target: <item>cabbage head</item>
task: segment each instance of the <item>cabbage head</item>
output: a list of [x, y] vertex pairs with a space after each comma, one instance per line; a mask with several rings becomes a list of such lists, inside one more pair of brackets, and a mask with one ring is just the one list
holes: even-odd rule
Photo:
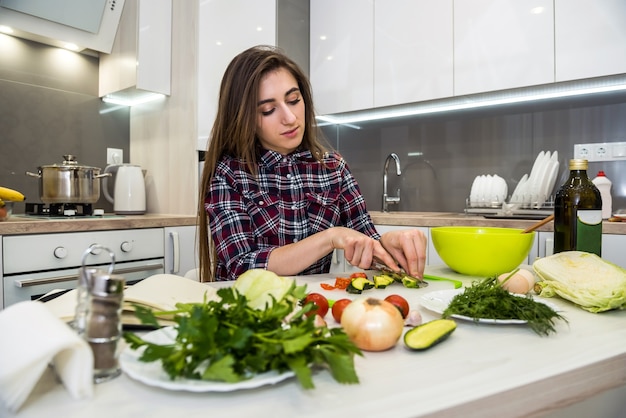
[[273, 272], [263, 269], [252, 269], [245, 272], [238, 277], [234, 284], [234, 288], [241, 294], [247, 298], [249, 306], [255, 309], [264, 309], [268, 306], [272, 305], [274, 301], [281, 302], [295, 285], [294, 279], [279, 276]]
[[539, 296], [550, 297], [557, 295], [576, 304], [587, 311], [596, 313], [614, 309], [626, 309], [626, 270], [591, 253], [576, 251], [566, 251], [542, 258], [537, 259], [533, 264], [533, 269], [541, 280], [538, 284], [541, 289]]

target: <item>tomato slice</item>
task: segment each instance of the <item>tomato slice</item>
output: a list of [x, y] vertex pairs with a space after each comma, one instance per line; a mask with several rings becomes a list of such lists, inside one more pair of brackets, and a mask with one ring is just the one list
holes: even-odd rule
[[352, 278], [349, 278], [337, 277], [335, 281], [335, 286], [337, 289], [341, 289], [344, 290], [349, 286], [352, 281]]
[[355, 272], [357, 273], [352, 273], [350, 276], [351, 279], [358, 278], [367, 278], [367, 275], [363, 272]]
[[326, 290], [332, 290], [336, 289], [345, 290], [349, 286], [353, 279], [359, 277], [363, 277], [367, 278], [366, 273], [355, 273], [348, 277], [336, 277], [334, 286], [326, 283], [320, 283], [321, 287]]

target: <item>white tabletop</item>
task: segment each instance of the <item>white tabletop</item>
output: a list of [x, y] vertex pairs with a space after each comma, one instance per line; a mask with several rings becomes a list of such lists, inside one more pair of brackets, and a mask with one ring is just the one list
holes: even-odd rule
[[[457, 329], [447, 340], [427, 351], [413, 352], [405, 348], [402, 340], [390, 351], [365, 354], [354, 361], [361, 384], [343, 385], [336, 383], [327, 371], [318, 371], [314, 376], [315, 390], [303, 390], [295, 378], [270, 386], [224, 393], [193, 393], [155, 388], [133, 380], [124, 375], [112, 381], [96, 385], [94, 399], [79, 401], [73, 400], [50, 371], [46, 373], [16, 417], [60, 416], [65, 418], [132, 417], [170, 418], [175, 416], [194, 417], [304, 417], [343, 418], [353, 416], [427, 417], [431, 416], [496, 417], [521, 417], [544, 413], [626, 383], [626, 311], [614, 311], [597, 314], [588, 313], [566, 301], [555, 298], [550, 301], [558, 306], [569, 322], [557, 321], [557, 333], [542, 338], [525, 325], [488, 325], [459, 320]], [[406, 289], [398, 283], [387, 288], [367, 290], [367, 295], [382, 298], [395, 292], [406, 297], [413, 308], [419, 307], [425, 322], [440, 316], [419, 306], [420, 296], [430, 291], [453, 288], [450, 283], [433, 281], [424, 289]], [[299, 282], [308, 284], [309, 290], [322, 293], [332, 299], [355, 296], [340, 290], [325, 291], [317, 284], [321, 281], [334, 282], [334, 275], [299, 277]], [[426, 269], [429, 274], [460, 279], [468, 286], [473, 279], [457, 275], [447, 268], [430, 266]], [[13, 416], [0, 406], [0, 416]], [[326, 319], [333, 322], [330, 313]]]

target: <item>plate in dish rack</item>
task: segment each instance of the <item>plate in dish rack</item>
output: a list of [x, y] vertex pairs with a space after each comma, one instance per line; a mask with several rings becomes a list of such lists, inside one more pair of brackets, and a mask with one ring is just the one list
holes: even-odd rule
[[[295, 375], [292, 371], [283, 373], [269, 372], [257, 375], [241, 382], [231, 383], [190, 379], [178, 379], [172, 380], [163, 369], [160, 361], [150, 362], [144, 362], [139, 360], [143, 348], [136, 350], [126, 347], [120, 354], [120, 364], [123, 371], [133, 379], [148, 385], [170, 390], [197, 392], [225, 392], [246, 389], [250, 389], [278, 383]], [[173, 342], [175, 337], [175, 328], [167, 327], [146, 334], [142, 338], [149, 342], [157, 344], [168, 344]]]
[[[458, 294], [463, 293], [464, 289], [452, 289], [430, 292], [423, 295], [420, 300], [422, 306], [436, 313], [442, 314], [454, 297]], [[504, 325], [509, 324], [526, 324], [527, 320], [512, 319], [474, 318], [462, 315], [454, 314], [450, 316], [453, 318], [476, 322], [490, 324], [500, 324]], [[536, 302], [544, 303], [556, 311], [559, 311], [558, 307], [544, 300], [533, 298]], [[525, 297], [525, 295], [517, 295], [520, 297]]]

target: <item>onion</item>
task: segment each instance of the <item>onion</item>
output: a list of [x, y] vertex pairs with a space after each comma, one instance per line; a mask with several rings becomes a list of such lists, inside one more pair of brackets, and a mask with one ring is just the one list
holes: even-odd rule
[[404, 321], [398, 309], [392, 304], [386, 301], [370, 297], [356, 299], [345, 308], [341, 318], [341, 325], [348, 336], [359, 349], [366, 351], [381, 351], [389, 349], [395, 345], [403, 332]]
[[535, 279], [533, 273], [524, 269], [520, 269], [515, 272], [505, 273], [498, 276], [498, 281], [502, 283], [502, 287], [512, 293], [521, 294], [526, 294], [532, 290], [535, 283]]

